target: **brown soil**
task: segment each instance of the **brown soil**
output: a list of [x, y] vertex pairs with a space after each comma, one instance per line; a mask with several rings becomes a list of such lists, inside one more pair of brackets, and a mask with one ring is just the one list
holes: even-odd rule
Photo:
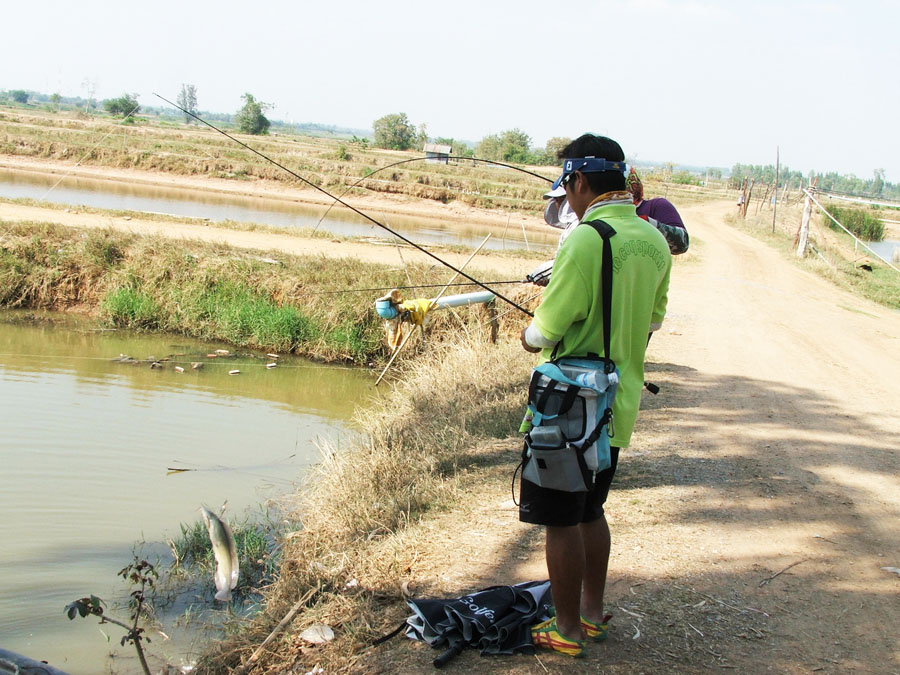
[[[900, 522], [900, 401], [898, 396], [900, 315], [847, 294], [796, 267], [762, 243], [722, 224], [730, 204], [687, 208], [683, 214], [703, 255], [697, 264], [675, 264], [667, 323], [649, 345], [648, 378], [663, 387], [658, 397], [646, 394], [633, 445], [624, 453], [607, 509], [613, 536], [608, 608], [614, 615], [609, 642], [591, 646], [584, 662], [542, 652], [536, 657], [483, 658], [466, 651], [447, 671], [663, 673], [732, 670], [738, 672], [900, 672], [897, 620], [900, 615], [900, 578], [881, 567], [900, 567], [897, 527]], [[511, 440], [487, 450], [484, 470], [471, 478], [470, 503], [423, 526], [423, 543], [410, 575], [422, 594], [455, 596], [488, 585], [546, 578], [540, 530], [517, 522], [508, 482], [519, 444]], [[354, 664], [355, 671], [410, 672], [425, 671], [435, 654], [423, 645], [397, 639], [368, 653]], [[405, 609], [400, 603], [390, 619], [401, 619]]]
[[[900, 439], [900, 358], [900, 314], [851, 295], [802, 270], [759, 241], [723, 224], [731, 203], [713, 203], [683, 209], [695, 251], [675, 261], [667, 322], [649, 345], [647, 376], [663, 388], [658, 396], [646, 395], [632, 446], [624, 452], [607, 509], [613, 537], [608, 606], [614, 617], [608, 643], [590, 646], [587, 660], [576, 661], [559, 656], [484, 658], [468, 651], [445, 669], [451, 672], [572, 672], [661, 673], [730, 670], [738, 672], [900, 673], [900, 577], [880, 568], [900, 566]], [[457, 509], [416, 525], [418, 549], [407, 580], [422, 594], [456, 596], [483, 586], [545, 578], [540, 529], [518, 524], [508, 485], [519, 447], [513, 438], [482, 449], [485, 461], [466, 478], [471, 499]], [[74, 226], [112, 226], [180, 238], [212, 239], [246, 247], [397, 261], [393, 248], [154, 221], [97, 222], [97, 216], [0, 203], [0, 220], [53, 220]], [[424, 672], [435, 654], [424, 645], [398, 638], [348, 660], [360, 672]], [[521, 274], [533, 261], [484, 256], [494, 270]], [[384, 630], [409, 613], [400, 599], [384, 613]]]

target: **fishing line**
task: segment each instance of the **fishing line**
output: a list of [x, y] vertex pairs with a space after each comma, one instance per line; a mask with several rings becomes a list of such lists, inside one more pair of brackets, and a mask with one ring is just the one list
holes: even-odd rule
[[125, 116], [121, 122], [117, 124], [85, 153], [75, 164], [70, 170], [62, 175], [57, 182], [52, 185], [42, 197], [40, 201], [43, 201], [51, 191], [55, 188], [81, 164], [88, 156], [91, 153], [109, 136], [116, 130], [116, 127], [120, 126], [126, 122], [126, 120], [141, 106], [137, 105]]
[[[349, 289], [330, 291], [324, 291], [305, 294], [312, 296], [331, 294], [353, 293], [358, 292], [388, 291], [396, 289], [401, 290], [436, 288], [442, 288], [446, 286], [453, 287], [478, 285], [472, 282], [457, 282], [449, 284], [423, 284], [404, 286], [398, 286], [371, 288]], [[519, 280], [506, 280], [504, 281], [495, 281], [483, 282], [486, 284], [498, 285], [507, 284], [521, 284], [526, 282]]]
[[[197, 363], [202, 363], [204, 368], [212, 366], [232, 367], [237, 366], [251, 368], [267, 368], [267, 364], [260, 362], [248, 363], [242, 360], [235, 360], [229, 361], [221, 357], [214, 359], [203, 357], [185, 360], [177, 360], [167, 357], [154, 361], [147, 359], [135, 359], [131, 361], [122, 361], [117, 357], [68, 356], [39, 354], [0, 353], [0, 358], [16, 358], [56, 362], [69, 360], [94, 361], [101, 361], [128, 366], [149, 366], [153, 363], [177, 365]], [[277, 361], [276, 369], [342, 370], [359, 371], [358, 367], [331, 365], [292, 365]], [[257, 361], [264, 361], [260, 357]]]
[[157, 97], [207, 126], [220, 133], [236, 143], [280, 168], [304, 183], [328, 196], [374, 224], [382, 228], [460, 275], [476, 284], [530, 317], [534, 314], [503, 295], [495, 291], [473, 277], [462, 271], [441, 258], [353, 206], [332, 194], [328, 191], [255, 149], [201, 118], [197, 115], [181, 107], [158, 94], [154, 93]]
[[[473, 157], [467, 157], [451, 155], [447, 155], [447, 159], [454, 159], [469, 160], [499, 166], [516, 170], [552, 183], [555, 179], [546, 177], [536, 173], [517, 166], [501, 162]], [[415, 158], [402, 160], [391, 163], [374, 171], [360, 178], [341, 193], [339, 198], [343, 198], [349, 191], [358, 186], [361, 182], [382, 171], [399, 165], [426, 160], [429, 157], [417, 157]], [[337, 197], [320, 218], [313, 231], [315, 231], [338, 201]]]

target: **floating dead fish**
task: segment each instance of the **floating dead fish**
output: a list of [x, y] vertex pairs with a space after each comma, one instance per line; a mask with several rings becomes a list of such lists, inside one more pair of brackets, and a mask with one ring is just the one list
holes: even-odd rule
[[330, 626], [323, 624], [314, 624], [300, 633], [298, 637], [313, 644], [320, 644], [332, 641], [334, 638], [334, 631]]
[[217, 358], [218, 355], [214, 353], [209, 353], [205, 356], [208, 358]]
[[160, 369], [164, 366], [158, 361], [154, 361], [154, 362], [150, 364], [150, 368], [153, 369]]
[[228, 355], [230, 351], [222, 349], [218, 349], [214, 352], [218, 355]]
[[239, 563], [233, 534], [226, 523], [204, 506], [201, 506], [202, 517], [207, 528], [211, 543], [216, 564], [215, 576], [214, 578], [217, 591], [214, 599], [224, 602], [231, 601], [231, 591], [236, 587], [239, 576]]
[[231, 375], [235, 375], [240, 373], [241, 371], [238, 369], [233, 369], [235, 370], [230, 370], [228, 374]]
[[175, 372], [179, 373], [183, 373], [184, 372], [184, 368], [179, 366], [175, 366], [174, 368]]
[[199, 362], [192, 362], [191, 364], [191, 368], [195, 370], [199, 370], [203, 368], [203, 363]]
[[268, 368], [273, 368], [277, 366], [277, 363], [273, 362], [269, 362], [271, 363], [267, 363], [266, 366]]
[[273, 359], [276, 359], [280, 358], [278, 354], [270, 353], [269, 352], [266, 356]]

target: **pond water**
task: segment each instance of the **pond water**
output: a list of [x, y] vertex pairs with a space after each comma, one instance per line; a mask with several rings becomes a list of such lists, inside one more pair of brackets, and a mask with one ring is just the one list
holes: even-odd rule
[[[388, 232], [340, 205], [335, 205], [322, 222], [318, 224], [327, 207], [314, 206], [274, 199], [258, 198], [192, 190], [74, 177], [64, 177], [0, 169], [0, 197], [11, 199], [26, 198], [70, 205], [82, 205], [96, 208], [150, 212], [205, 219], [215, 222], [227, 220], [285, 227], [314, 228], [344, 236], [394, 239]], [[456, 224], [452, 226], [424, 222], [408, 217], [372, 212], [370, 216], [418, 244], [455, 244], [476, 247], [492, 228]], [[518, 219], [512, 219], [511, 225], [500, 234], [493, 227], [494, 235], [485, 248], [514, 250], [526, 248], [554, 246], [559, 232], [531, 233], [527, 245]], [[348, 203], [352, 203], [352, 197], [347, 197]]]
[[[116, 575], [129, 562], [136, 542], [145, 541], [150, 550], [166, 551], [165, 538], [180, 535], [180, 524], [198, 521], [201, 502], [215, 509], [227, 499], [229, 518], [241, 517], [248, 508], [292, 491], [304, 467], [319, 460], [318, 439], [337, 441], [353, 434], [347, 423], [356, 405], [372, 394], [372, 374], [358, 369], [325, 366], [296, 358], [280, 358], [275, 368], [267, 368], [265, 355], [207, 357], [221, 346], [176, 337], [97, 330], [91, 324], [52, 317], [36, 321], [10, 312], [0, 313], [0, 463], [0, 646], [76, 674], [104, 672], [109, 666], [109, 650], [123, 656], [114, 667], [117, 673], [137, 672], [132, 647], [118, 647], [122, 632], [114, 626], [101, 627], [111, 639], [108, 645], [95, 618], [68, 620], [62, 611], [66, 603], [93, 593], [108, 600], [128, 591]], [[171, 356], [158, 370], [143, 360]], [[117, 361], [121, 354], [132, 356], [139, 364]], [[193, 470], [167, 476], [169, 467]], [[203, 362], [202, 370], [191, 369], [191, 362]]]
[[897, 262], [894, 258], [895, 253], [900, 250], [900, 240], [885, 240], [878, 242], [866, 242], [867, 245], [877, 254], [883, 259], [889, 262], [895, 263]]

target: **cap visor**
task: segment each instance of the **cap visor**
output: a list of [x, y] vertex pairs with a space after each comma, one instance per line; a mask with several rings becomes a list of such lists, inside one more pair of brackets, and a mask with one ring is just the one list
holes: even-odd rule
[[[551, 191], [555, 191], [561, 187], [561, 183], [564, 177], [565, 177], [565, 173], [562, 173], [556, 180], [553, 184], [552, 187]], [[564, 187], [563, 190], [564, 192]]]
[[566, 195], [565, 189], [563, 186], [559, 186], [545, 193], [543, 196], [544, 199], [548, 199], [562, 197]]

